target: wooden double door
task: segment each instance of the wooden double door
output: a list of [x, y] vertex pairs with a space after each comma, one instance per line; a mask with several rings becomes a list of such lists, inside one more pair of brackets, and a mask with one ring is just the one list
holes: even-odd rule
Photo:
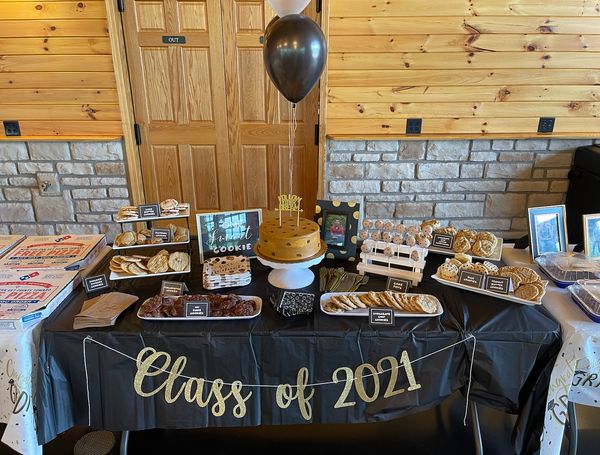
[[309, 215], [314, 209], [317, 187], [318, 148], [315, 144], [315, 126], [318, 121], [318, 86], [297, 107], [298, 124], [291, 163], [288, 143], [289, 103], [278, 92], [268, 78], [263, 66], [261, 36], [274, 13], [266, 1], [228, 0], [126, 0], [122, 18], [136, 121], [141, 136], [140, 155], [146, 201], [159, 201], [169, 197], [190, 203], [194, 211], [237, 210], [247, 208], [275, 208], [277, 194], [290, 192], [290, 167], [293, 175], [293, 191], [304, 198], [303, 206]]

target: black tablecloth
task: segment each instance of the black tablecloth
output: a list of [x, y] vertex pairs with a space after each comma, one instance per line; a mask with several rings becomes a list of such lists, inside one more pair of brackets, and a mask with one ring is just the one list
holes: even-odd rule
[[[263, 300], [262, 314], [254, 319], [242, 321], [188, 321], [154, 322], [137, 319], [136, 312], [143, 300], [159, 292], [161, 280], [157, 279], [140, 279], [120, 283], [119, 291], [137, 294], [141, 300], [121, 316], [114, 327], [73, 331], [73, 319], [86, 297], [82, 290], [45, 323], [41, 338], [37, 395], [38, 437], [42, 444], [74, 425], [85, 425], [112, 430], [136, 430], [154, 428], [194, 428], [210, 426], [248, 426], [266, 424], [321, 423], [348, 423], [385, 420], [436, 405], [458, 388], [466, 392], [473, 341], [458, 343], [473, 334], [477, 338], [470, 397], [480, 403], [520, 415], [516, 433], [515, 448], [518, 453], [530, 453], [537, 447], [543, 419], [543, 405], [551, 369], [560, 346], [560, 327], [543, 308], [523, 306], [441, 285], [429, 277], [444, 258], [430, 253], [423, 282], [414, 291], [438, 296], [445, 310], [443, 316], [430, 318], [397, 318], [394, 327], [370, 327], [366, 318], [327, 316], [319, 310], [317, 300], [313, 315], [286, 319], [274, 311], [268, 300], [273, 291], [266, 280], [269, 269], [253, 260], [251, 285], [234, 290], [239, 294], [260, 296]], [[253, 394], [246, 402], [247, 413], [239, 418], [233, 415], [234, 400], [227, 401], [224, 415], [216, 417], [211, 410], [212, 402], [206, 407], [188, 402], [181, 396], [172, 403], [165, 402], [165, 389], [150, 397], [138, 396], [133, 385], [137, 368], [134, 360], [142, 349], [149, 347], [171, 354], [170, 369], [177, 356], [188, 358], [181, 375], [249, 384], [277, 385], [283, 383], [296, 384], [297, 370], [308, 368], [308, 383], [331, 382], [333, 371], [343, 366], [353, 369], [366, 362], [376, 366], [379, 359], [388, 356], [398, 358], [404, 350], [414, 360], [456, 343], [460, 344], [411, 364], [420, 389], [383, 398], [390, 376], [387, 372], [380, 377], [381, 393], [370, 404], [358, 398], [354, 385], [346, 400], [356, 405], [335, 408], [345, 381], [315, 387], [311, 401], [312, 414], [308, 420], [301, 414], [297, 401], [284, 410], [276, 402], [276, 389], [244, 386], [242, 395]], [[181, 276], [192, 292], [201, 291], [201, 266], [194, 262], [192, 274]], [[145, 379], [143, 389], [147, 391], [160, 386], [168, 375], [156, 372], [158, 376]], [[364, 290], [383, 290], [387, 279], [373, 275]], [[87, 336], [132, 358], [125, 357], [95, 342], [86, 342], [87, 382], [83, 356], [83, 342]], [[396, 388], [408, 388], [407, 377], [400, 368]], [[327, 261], [321, 265], [355, 268], [351, 263]], [[174, 382], [173, 396], [185, 382], [180, 377]], [[374, 390], [373, 379], [364, 381], [368, 395]], [[318, 280], [307, 289], [318, 294]], [[164, 357], [155, 364], [164, 364]]]

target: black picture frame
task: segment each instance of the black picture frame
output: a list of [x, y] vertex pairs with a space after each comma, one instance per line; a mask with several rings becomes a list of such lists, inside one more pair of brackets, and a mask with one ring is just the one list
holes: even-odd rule
[[321, 233], [321, 238], [327, 245], [327, 249], [326, 258], [333, 259], [345, 259], [354, 262], [356, 254], [358, 225], [360, 216], [360, 204], [356, 202], [349, 202], [322, 200], [317, 200], [314, 219], [320, 227]]

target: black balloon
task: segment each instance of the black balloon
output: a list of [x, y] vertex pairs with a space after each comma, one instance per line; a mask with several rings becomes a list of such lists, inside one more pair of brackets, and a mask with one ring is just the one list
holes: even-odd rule
[[307, 95], [320, 77], [325, 65], [327, 50], [325, 37], [319, 26], [308, 17], [298, 14], [290, 14], [270, 23], [265, 36], [263, 51], [263, 58], [267, 73], [274, 84], [284, 97], [293, 103], [297, 103]]
[[264, 40], [266, 40], [270, 33], [272, 28], [272, 25], [280, 19], [280, 17], [276, 15], [277, 16], [274, 16], [266, 27], [265, 30], [264, 36]]

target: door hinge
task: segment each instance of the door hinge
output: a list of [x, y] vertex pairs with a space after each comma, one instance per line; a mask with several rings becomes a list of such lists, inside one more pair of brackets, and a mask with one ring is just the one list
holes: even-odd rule
[[322, 0], [317, 0], [316, 5], [316, 11], [317, 13], [321, 13], [322, 9]]
[[320, 131], [320, 126], [319, 124], [315, 124], [314, 129], [314, 145], [318, 146], [319, 145]]
[[117, 5], [119, 13], [120, 12], [124, 12], [125, 10], [125, 0], [117, 0]]
[[139, 124], [135, 123], [134, 126], [134, 132], [136, 145], [141, 145], [142, 141], [141, 132]]

